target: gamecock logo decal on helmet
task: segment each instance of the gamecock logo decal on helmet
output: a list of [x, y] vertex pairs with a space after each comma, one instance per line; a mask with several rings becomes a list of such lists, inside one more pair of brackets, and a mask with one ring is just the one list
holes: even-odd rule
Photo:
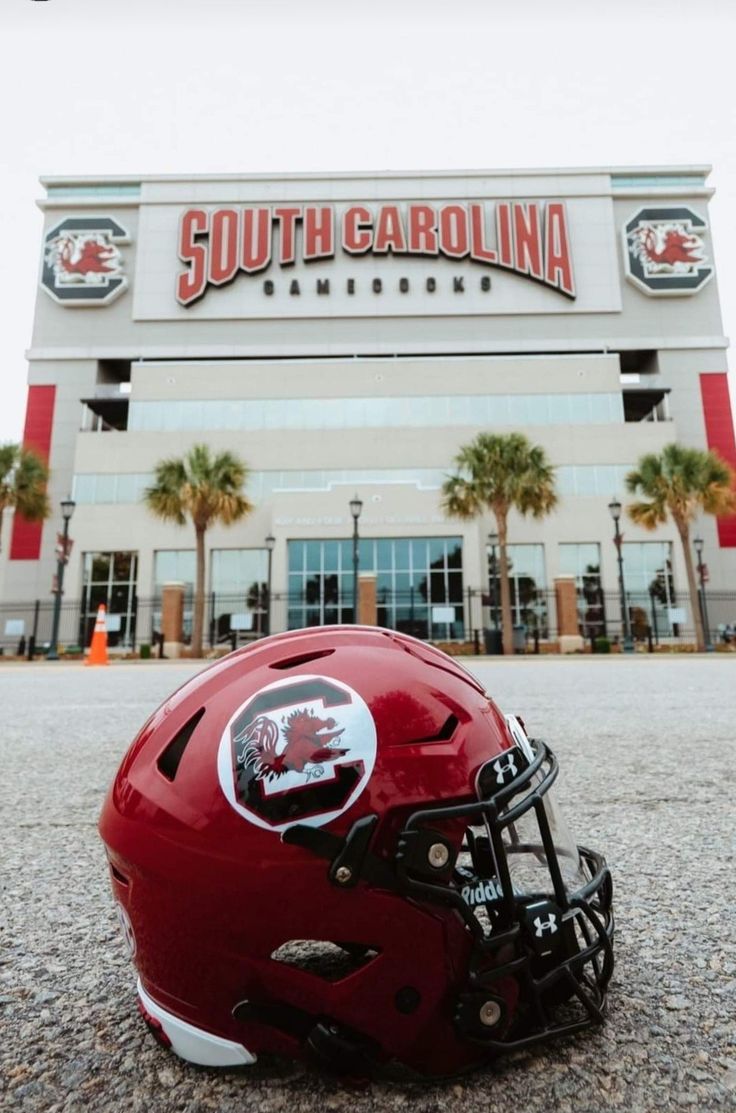
[[317, 775], [318, 767], [326, 762], [332, 762], [348, 753], [347, 749], [332, 748], [331, 742], [343, 733], [342, 729], [332, 732], [320, 733], [323, 729], [336, 726], [334, 718], [320, 719], [310, 710], [306, 708], [292, 712], [282, 723], [285, 745], [281, 751], [277, 752], [280, 734], [279, 727], [275, 721], [264, 716], [259, 717], [247, 726], [237, 740], [240, 749], [238, 760], [244, 768], [252, 767], [257, 779], [281, 777], [291, 771], [304, 772], [308, 764], [314, 766], [313, 774]]
[[218, 776], [223, 791], [230, 804], [245, 818], [260, 827], [280, 832], [297, 823], [320, 827], [336, 818], [355, 801], [367, 784], [375, 763], [376, 745], [375, 724], [367, 706], [357, 692], [336, 680], [315, 676], [301, 676], [297, 679], [277, 682], [259, 691], [237, 710], [223, 734], [218, 753]]
[[702, 233], [708, 228], [703, 218], [688, 207], [648, 208], [638, 211], [625, 226], [623, 235], [624, 255], [627, 276], [632, 283], [649, 295], [666, 295], [689, 294], [697, 292], [712, 276], [713, 268], [709, 266]]
[[81, 217], [66, 219], [52, 228], [45, 237], [41, 285], [55, 301], [68, 306], [95, 306], [107, 304], [124, 291], [127, 285], [122, 256], [117, 244], [130, 242], [125, 229], [110, 217]]

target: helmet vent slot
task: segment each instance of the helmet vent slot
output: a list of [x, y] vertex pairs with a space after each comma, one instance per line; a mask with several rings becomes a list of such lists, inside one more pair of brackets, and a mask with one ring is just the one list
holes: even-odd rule
[[120, 884], [125, 886], [129, 886], [129, 879], [118, 870], [112, 862], [109, 862], [109, 866], [111, 874], [114, 880]]
[[284, 943], [270, 955], [272, 960], [295, 968], [329, 982], [337, 982], [369, 964], [379, 954], [376, 950], [364, 944], [352, 943], [336, 943], [319, 940], [292, 939]]
[[480, 693], [485, 694], [483, 687], [480, 683], [457, 658], [452, 658], [452, 665], [445, 664], [443, 660], [444, 654], [438, 651], [431, 652], [424, 650], [423, 645], [416, 649], [414, 644], [404, 644], [403, 648], [405, 652], [432, 667], [448, 673], [457, 679], [463, 681]]
[[274, 669], [285, 670], [290, 669], [331, 655], [335, 652], [333, 648], [330, 648], [299, 655], [284, 659], [280, 661], [271, 663], [269, 667]]
[[197, 726], [204, 714], [204, 706], [193, 715], [187, 721], [174, 736], [159, 756], [157, 762], [158, 769], [167, 779], [173, 782], [177, 774], [179, 766], [185, 750]]
[[415, 739], [411, 739], [409, 743], [402, 744], [416, 744], [437, 742], [450, 740], [459, 724], [459, 720], [454, 714], [450, 714], [443, 724], [439, 731], [433, 735]]

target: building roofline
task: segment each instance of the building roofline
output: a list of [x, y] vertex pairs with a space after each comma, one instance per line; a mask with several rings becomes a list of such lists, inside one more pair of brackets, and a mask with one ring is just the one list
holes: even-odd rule
[[[488, 342], [480, 352], [474, 344], [457, 341], [433, 342], [425, 353], [416, 344], [409, 353], [377, 344], [363, 344], [357, 354], [347, 345], [339, 350], [326, 351], [315, 344], [288, 345], [277, 358], [284, 360], [301, 359], [333, 360], [379, 358], [385, 360], [396, 358], [424, 359], [426, 357], [506, 356], [524, 358], [531, 355], [572, 355], [590, 353], [608, 354], [641, 349], [719, 351], [729, 348], [729, 338], [721, 334], [713, 335], [671, 337], [657, 334], [649, 336], [621, 337], [600, 337], [576, 341], [557, 338], [541, 338], [525, 342], [518, 341], [511, 350], [508, 341]], [[135, 361], [247, 360], [252, 363], [271, 359], [268, 346], [221, 344], [143, 344], [133, 342], [119, 345], [33, 346], [25, 351], [27, 361], [119, 359]]]
[[713, 168], [707, 164], [675, 164], [667, 165], [584, 167], [513, 168], [505, 169], [373, 170], [297, 172], [268, 172], [192, 174], [166, 174], [42, 175], [39, 179], [42, 186], [87, 185], [94, 183], [135, 184], [162, 182], [188, 182], [269, 181], [274, 179], [294, 181], [394, 179], [516, 177], [535, 177], [565, 175], [589, 176], [594, 175], [637, 175], [657, 177], [664, 175], [700, 175], [707, 179]]

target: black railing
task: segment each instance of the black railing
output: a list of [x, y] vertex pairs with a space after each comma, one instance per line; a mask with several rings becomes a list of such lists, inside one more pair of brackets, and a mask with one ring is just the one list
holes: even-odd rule
[[[419, 590], [379, 591], [377, 601], [377, 624], [427, 640], [445, 643], [468, 643], [479, 652], [494, 643], [493, 632], [501, 628], [500, 598], [494, 607], [488, 589], [467, 587], [461, 600], [426, 600]], [[631, 592], [627, 594], [628, 615], [634, 642], [640, 647], [651, 648], [695, 644], [693, 609], [686, 593], [663, 599], [655, 594]], [[205, 599], [204, 638], [205, 649], [228, 648], [263, 636], [268, 628], [268, 599], [264, 596], [254, 601], [252, 592], [208, 593]], [[326, 594], [322, 599], [312, 591], [271, 593], [271, 630], [275, 633], [291, 628], [354, 622], [352, 592]], [[0, 603], [0, 650], [6, 655], [43, 654], [51, 641], [54, 598], [37, 601]], [[553, 648], [559, 636], [555, 591], [533, 589], [512, 593], [512, 621], [515, 647], [519, 653]], [[161, 640], [161, 597], [133, 597], [125, 602], [125, 610], [118, 614], [108, 608], [108, 643], [116, 652], [137, 651], [147, 645], [155, 655]], [[587, 648], [615, 646], [623, 640], [622, 617], [619, 593], [587, 590], [578, 594], [578, 632]], [[59, 645], [66, 653], [88, 647], [97, 611], [78, 600], [64, 599], [61, 605]], [[708, 640], [713, 647], [736, 644], [736, 591], [707, 591]], [[184, 598], [184, 644], [190, 643], [194, 606], [191, 593]], [[700, 592], [694, 604], [701, 609]]]
[[[661, 646], [695, 643], [694, 613], [688, 594], [679, 592], [667, 598], [655, 592], [626, 592], [627, 613], [634, 644], [654, 650]], [[556, 642], [560, 635], [555, 590], [533, 589], [525, 592], [512, 592], [512, 624], [517, 645], [523, 643], [525, 652], [533, 651], [532, 646]], [[578, 634], [591, 649], [604, 648], [605, 641], [614, 646], [623, 642], [624, 632], [620, 593], [588, 588], [577, 593], [578, 613]], [[707, 620], [706, 640], [711, 646], [736, 644], [736, 591], [714, 591], [707, 591]], [[468, 588], [466, 592], [465, 622], [472, 621], [475, 632], [501, 629], [500, 598], [493, 607], [491, 594], [485, 589]], [[702, 617], [701, 592], [697, 593], [695, 605]]]

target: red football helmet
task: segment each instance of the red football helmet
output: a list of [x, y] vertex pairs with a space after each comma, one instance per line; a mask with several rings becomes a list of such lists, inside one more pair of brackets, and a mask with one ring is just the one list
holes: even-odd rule
[[339, 1070], [358, 1074], [390, 1059], [428, 1075], [449, 1075], [507, 1049], [516, 1049], [602, 1021], [612, 962], [611, 878], [602, 856], [574, 844], [553, 802], [557, 761], [544, 743], [529, 740], [519, 719], [503, 716], [476, 679], [453, 659], [422, 642], [388, 630], [350, 626], [296, 631], [264, 639], [223, 659], [184, 685], [146, 722], [123, 761], [102, 811], [100, 830], [108, 852], [114, 897], [136, 967], [141, 1011], [158, 1038], [186, 1060], [209, 1065], [251, 1064], [260, 1053], [315, 1057]]

